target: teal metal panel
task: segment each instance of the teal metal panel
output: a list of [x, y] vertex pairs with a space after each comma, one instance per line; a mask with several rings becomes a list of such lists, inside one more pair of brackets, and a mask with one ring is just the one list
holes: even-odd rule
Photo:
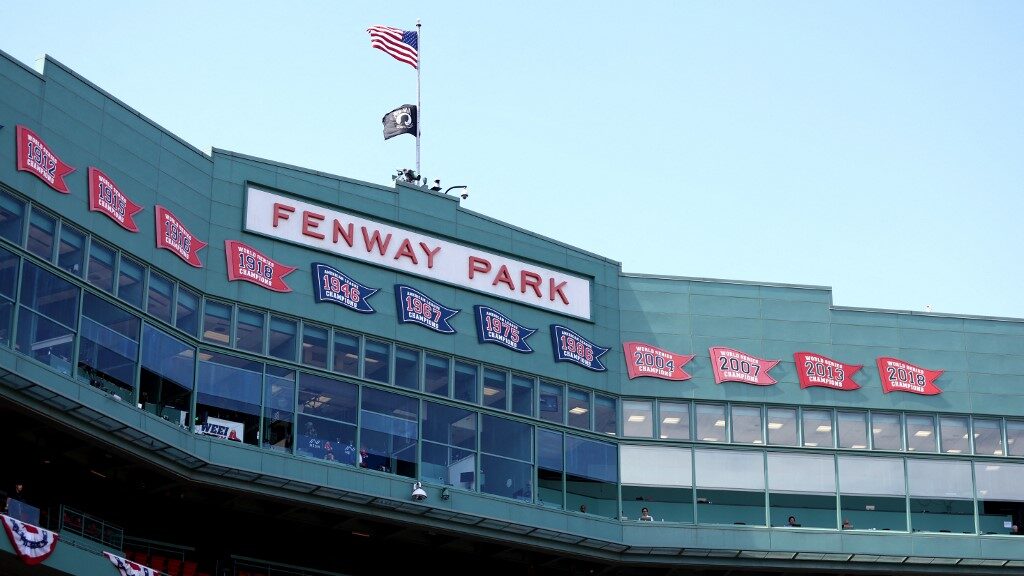
[[621, 324], [621, 329], [643, 335], [642, 339], [649, 342], [654, 338], [664, 335], [689, 335], [691, 328], [689, 317], [684, 315], [661, 313], [647, 313], [624, 310], [619, 313]]
[[760, 309], [761, 301], [755, 298], [728, 297], [691, 294], [690, 298], [691, 310], [694, 315], [713, 316], [721, 316], [731, 318], [762, 318]]
[[831, 314], [828, 306], [815, 302], [793, 301], [765, 299], [761, 303], [761, 314], [764, 318], [791, 321], [801, 321], [821, 323], [828, 323], [831, 319]]
[[993, 374], [1020, 375], [1024, 374], [1024, 356], [1012, 356], [997, 354], [972, 353], [967, 355], [967, 360], [968, 368], [973, 372]]
[[760, 293], [761, 297], [767, 300], [782, 300], [791, 301], [814, 302], [822, 304], [827, 308], [832, 304], [832, 292], [830, 288], [794, 287], [770, 286], [760, 286]]
[[693, 315], [692, 320], [693, 331], [695, 335], [742, 339], [761, 339], [763, 330], [762, 321], [756, 318], [740, 318], [703, 316]]
[[[824, 323], [810, 322], [801, 322], [774, 320], [764, 320], [763, 325], [763, 333], [766, 340], [765, 347], [771, 345], [773, 340], [777, 340], [796, 343], [806, 343], [814, 347], [814, 352], [825, 353], [818, 350], [823, 345], [829, 345], [831, 341], [830, 325]], [[795, 344], [785, 344], [792, 348]]]
[[78, 83], [72, 82], [66, 85], [62, 82], [51, 77], [47, 81], [44, 101], [60, 110], [65, 111], [73, 111], [75, 119], [94, 133], [101, 132], [103, 125], [105, 100], [90, 102], [83, 95], [88, 94], [96, 95], [94, 91], [88, 89], [76, 92], [71, 86]]
[[658, 278], [629, 276], [620, 276], [619, 282], [619, 286], [623, 293], [630, 292], [639, 293], [654, 293], [687, 294], [690, 292], [690, 282], [682, 280], [674, 280]]
[[897, 327], [897, 318], [896, 314], [890, 313], [882, 313], [875, 311], [867, 311], [843, 309], [832, 309], [832, 322], [839, 324], [870, 326]]
[[841, 324], [833, 322], [832, 327], [832, 343], [837, 344], [849, 344], [865, 346], [881, 346], [893, 348], [898, 347], [898, 342], [896, 330], [883, 327], [860, 325]]
[[1005, 334], [979, 333], [966, 332], [964, 336], [966, 349], [971, 352], [977, 352], [991, 354], [1024, 355], [1024, 336]]
[[933, 350], [939, 350], [960, 351], [964, 350], [965, 342], [964, 334], [959, 331], [924, 330], [900, 328], [898, 332], [899, 344], [900, 348], [913, 348]]
[[720, 296], [744, 298], [759, 298], [760, 287], [754, 284], [732, 283], [725, 281], [714, 281], [690, 280], [690, 294], [701, 294], [715, 296]]
[[1024, 336], [1024, 320], [1012, 319], [973, 319], [969, 318], [964, 320], [964, 329], [969, 332], [999, 334], [1007, 334], [1011, 335]]

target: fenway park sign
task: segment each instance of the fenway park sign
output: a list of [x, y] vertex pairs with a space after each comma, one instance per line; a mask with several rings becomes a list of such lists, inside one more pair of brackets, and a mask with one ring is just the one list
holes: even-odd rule
[[245, 227], [247, 231], [461, 287], [577, 318], [591, 319], [590, 280], [438, 238], [249, 186], [247, 192]]

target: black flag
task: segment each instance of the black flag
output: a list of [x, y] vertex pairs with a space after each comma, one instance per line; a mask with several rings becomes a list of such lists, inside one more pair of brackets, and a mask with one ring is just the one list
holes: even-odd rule
[[417, 135], [417, 107], [414, 105], [404, 105], [388, 113], [382, 118], [384, 139], [386, 140], [395, 136], [407, 133]]

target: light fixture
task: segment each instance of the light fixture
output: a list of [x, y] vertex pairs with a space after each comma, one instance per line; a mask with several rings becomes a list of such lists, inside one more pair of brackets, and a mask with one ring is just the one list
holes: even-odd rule
[[769, 422], [767, 426], [769, 430], [774, 430], [781, 429], [784, 425], [783, 423], [779, 422]]
[[675, 425], [680, 423], [681, 419], [680, 417], [665, 417], [663, 420], [663, 424]]
[[447, 188], [444, 193], [447, 194], [454, 189], [462, 189], [463, 193], [459, 196], [463, 199], [468, 198], [468, 185], [458, 185], [456, 186], [452, 186]]
[[717, 420], [714, 424], [715, 427], [725, 427], [725, 420], [723, 419], [719, 419], [721, 420]]
[[497, 395], [500, 391], [499, 389], [491, 387], [485, 386], [483, 390], [484, 395], [487, 396], [492, 396]]
[[914, 436], [919, 437], [927, 437], [931, 435], [933, 431], [927, 430], [919, 430], [915, 432]]
[[586, 414], [588, 411], [588, 409], [584, 407], [578, 406], [569, 410], [570, 415], [571, 414], [578, 415]]
[[418, 482], [413, 483], [413, 489], [411, 494], [411, 498], [416, 501], [422, 501], [427, 499], [427, 495], [426, 491], [422, 488], [422, 483], [417, 481]]
[[816, 431], [820, 433], [826, 433], [831, 432], [832, 428], [830, 425], [821, 425], [817, 426]]
[[962, 450], [960, 449], [947, 449], [946, 452], [949, 453], [958, 454], [962, 453]]
[[864, 449], [868, 446], [861, 444], [855, 444], [851, 446], [851, 449]]
[[440, 494], [440, 498], [445, 501], [450, 499], [451, 496], [450, 491], [448, 487], [444, 487], [441, 492]]
[[814, 442], [806, 442], [805, 441], [804, 446], [811, 447], [817, 447], [818, 445], [818, 443]]
[[630, 415], [627, 420], [634, 423], [643, 422], [646, 420], [646, 416], [642, 415], [634, 414], [635, 415]]

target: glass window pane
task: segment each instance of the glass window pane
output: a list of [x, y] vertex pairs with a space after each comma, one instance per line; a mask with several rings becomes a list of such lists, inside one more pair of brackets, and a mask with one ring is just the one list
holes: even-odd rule
[[389, 383], [390, 371], [390, 344], [385, 342], [374, 340], [368, 338], [365, 340], [364, 363], [363, 377], [367, 379], [385, 383]]
[[707, 442], [726, 442], [726, 430], [725, 405], [709, 404], [696, 404], [696, 434], [695, 439]]
[[481, 452], [529, 462], [532, 462], [533, 427], [528, 424], [486, 414], [482, 414], [481, 421], [480, 448]]
[[1024, 455], [1024, 421], [1007, 420], [1006, 425], [1006, 430], [1008, 449], [1009, 456], [1020, 456]]
[[1000, 456], [1004, 455], [1002, 440], [1001, 420], [997, 419], [974, 418], [973, 422], [975, 454], [980, 455], [993, 455]]
[[767, 425], [768, 443], [772, 445], [777, 445], [794, 446], [798, 445], [796, 409], [786, 408], [768, 408], [767, 413]]
[[27, 249], [32, 253], [48, 261], [52, 260], [54, 247], [54, 237], [56, 229], [56, 222], [55, 218], [33, 207], [31, 214], [27, 246]]
[[975, 533], [972, 469], [970, 462], [908, 459], [907, 467], [910, 498], [911, 526], [913, 531], [960, 533]]
[[768, 453], [768, 479], [771, 521], [772, 526], [791, 526], [825, 528], [837, 528], [835, 461], [832, 455]]
[[[299, 376], [298, 407], [301, 413], [346, 423], [355, 424], [357, 416], [357, 401], [358, 387], [352, 383], [308, 373], [301, 372]], [[318, 436], [307, 432], [305, 428], [300, 428], [299, 433], [311, 436]]]
[[954, 416], [942, 416], [940, 419], [941, 435], [941, 451], [945, 453], [954, 454], [970, 454], [970, 445], [969, 422], [967, 417]]
[[395, 385], [399, 387], [418, 390], [419, 386], [419, 376], [420, 354], [418, 350], [403, 347], [396, 345], [395, 356]]
[[196, 406], [202, 433], [254, 445], [258, 444], [263, 370], [263, 364], [232, 356], [202, 350], [200, 356]]
[[124, 301], [138, 308], [142, 307], [144, 294], [143, 285], [143, 279], [144, 269], [139, 262], [122, 254], [119, 269], [119, 276], [118, 297]]
[[810, 447], [833, 447], [832, 423], [832, 412], [829, 410], [811, 410], [805, 409], [803, 412], [803, 445]]
[[562, 385], [541, 381], [539, 391], [539, 404], [540, 408], [539, 412], [541, 419], [548, 421], [559, 423], [564, 423], [563, 408], [563, 399], [564, 389]]
[[23, 265], [20, 297], [22, 305], [19, 312], [16, 346], [16, 350], [32, 357], [69, 376], [72, 372], [73, 339], [78, 323], [78, 305], [80, 289], [59, 277], [27, 261]]
[[426, 392], [446, 397], [448, 396], [450, 370], [451, 362], [448, 357], [440, 356], [429, 353], [425, 354], [425, 367], [424, 390]]
[[467, 402], [476, 403], [478, 394], [478, 376], [479, 366], [461, 361], [456, 361], [455, 366], [453, 382], [453, 398]]
[[732, 442], [743, 443], [763, 444], [762, 429], [761, 411], [760, 407], [744, 406], [737, 406], [733, 405], [731, 409], [732, 423]]
[[432, 481], [471, 490], [475, 488], [477, 433], [477, 417], [475, 412], [451, 406], [425, 401], [422, 428], [423, 443], [422, 450], [420, 478], [426, 481]]
[[237, 310], [236, 333], [236, 348], [249, 352], [259, 354], [263, 354], [263, 349], [265, 329], [265, 315], [263, 312], [239, 306]]
[[61, 226], [61, 240], [58, 249], [58, 266], [65, 271], [77, 276], [81, 276], [84, 268], [84, 256], [85, 236], [82, 232], [65, 222]]
[[867, 529], [907, 531], [905, 477], [902, 459], [852, 456], [839, 456], [839, 482], [841, 497], [842, 518], [847, 521], [856, 529]]
[[900, 426], [900, 416], [897, 414], [881, 413], [871, 413], [872, 431], [872, 448], [876, 450], [902, 450], [902, 446]]
[[195, 370], [195, 349], [174, 337], [146, 323], [143, 328], [142, 365], [140, 376], [140, 393], [139, 402], [144, 410], [188, 429], [190, 425], [191, 392], [194, 387]]
[[89, 252], [88, 281], [95, 286], [110, 293], [113, 293], [114, 287], [114, 277], [113, 273], [115, 253], [114, 250], [93, 238], [90, 244]]
[[303, 324], [302, 356], [301, 362], [308, 366], [327, 369], [327, 347], [328, 331], [325, 327], [309, 324]]
[[513, 374], [512, 377], [512, 411], [517, 414], [533, 417], [534, 413], [534, 379], [529, 377]]
[[614, 518], [619, 516], [618, 498], [616, 494], [618, 474], [618, 457], [615, 444], [566, 435], [566, 500], [568, 509], [584, 511], [601, 517]]
[[927, 452], [936, 452], [936, 437], [934, 431], [934, 417], [921, 415], [907, 415], [905, 420], [906, 422], [906, 428], [908, 451]]
[[658, 403], [659, 416], [660, 438], [665, 439], [689, 440], [690, 436], [690, 407], [689, 403], [674, 402], [667, 402], [663, 401]]
[[984, 534], [1005, 534], [1012, 533], [1012, 526], [1018, 526], [1018, 535], [1021, 519], [1024, 515], [1024, 482], [1020, 482], [1024, 475], [1024, 465], [995, 462], [975, 462], [974, 467], [978, 505], [980, 532]]
[[0, 237], [4, 238], [13, 243], [20, 245], [21, 241], [26, 203], [3, 191], [0, 191]]
[[590, 394], [586, 391], [570, 387], [568, 394], [568, 424], [573, 427], [590, 430]]
[[20, 300], [22, 304], [51, 319], [73, 329], [77, 328], [79, 288], [71, 283], [58, 276], [27, 261], [24, 265], [21, 287]]
[[179, 285], [176, 300], [176, 317], [175, 324], [177, 328], [193, 336], [197, 335], [198, 329], [198, 295], [194, 292], [184, 287]]
[[78, 356], [78, 377], [93, 386], [134, 401], [135, 380], [137, 364], [141, 322], [139, 318], [87, 291], [83, 300], [81, 334]]
[[594, 431], [600, 433], [611, 435], [617, 435], [617, 415], [616, 398], [596, 393], [594, 395]]
[[508, 373], [504, 371], [488, 368], [484, 368], [483, 401], [485, 406], [501, 410], [507, 410], [508, 395], [507, 392], [507, 383]]
[[623, 435], [627, 437], [638, 437], [649, 438], [653, 437], [653, 401], [631, 400], [625, 400], [622, 402], [623, 412]]
[[419, 409], [418, 400], [390, 392], [364, 387], [362, 396], [360, 442], [361, 466], [412, 478], [418, 477], [416, 451], [418, 436]]
[[0, 246], [0, 295], [13, 299], [15, 295], [16, 280], [18, 275], [18, 269], [20, 262], [20, 258], [12, 252]]
[[334, 339], [333, 370], [340, 373], [354, 376], [358, 376], [359, 358], [359, 337], [355, 335], [339, 331], [334, 331]]
[[838, 425], [839, 447], [851, 449], [867, 449], [868, 445], [867, 436], [866, 412], [854, 412], [840, 411], [838, 414]]
[[149, 279], [147, 306], [147, 312], [151, 315], [167, 323], [171, 323], [172, 319], [173, 284], [167, 277], [152, 270], [151, 269]]
[[203, 340], [225, 346], [230, 345], [231, 314], [232, 310], [231, 306], [225, 303], [209, 300], [205, 300], [204, 307]]
[[563, 433], [546, 429], [537, 428], [537, 469], [538, 479], [537, 502], [543, 506], [562, 508], [564, 498]]
[[294, 362], [296, 358], [297, 330], [297, 325], [296, 321], [289, 319], [272, 315], [269, 328], [268, 351], [271, 356], [281, 359]]
[[693, 522], [692, 463], [692, 454], [690, 448], [621, 445], [620, 450], [620, 464], [622, 488], [622, 519], [639, 519], [643, 508], [647, 508], [654, 521]]
[[[263, 446], [272, 450], [290, 452], [292, 444], [292, 428], [295, 408], [296, 374], [294, 370], [268, 365], [266, 371], [264, 383], [264, 419]], [[351, 453], [354, 459], [354, 446]]]
[[742, 524], [764, 526], [766, 521], [765, 506], [765, 487], [764, 454], [760, 452], [696, 449], [695, 455], [698, 513], [698, 522], [706, 524]]

